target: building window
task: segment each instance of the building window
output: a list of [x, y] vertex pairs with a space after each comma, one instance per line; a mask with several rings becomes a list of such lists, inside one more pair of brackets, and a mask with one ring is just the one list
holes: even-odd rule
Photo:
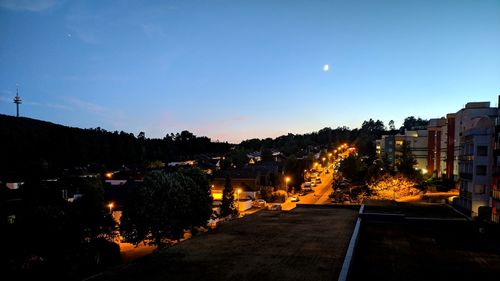
[[487, 146], [477, 146], [477, 156], [487, 156]]
[[485, 176], [487, 174], [487, 170], [485, 165], [477, 165], [476, 168], [476, 175], [479, 176]]

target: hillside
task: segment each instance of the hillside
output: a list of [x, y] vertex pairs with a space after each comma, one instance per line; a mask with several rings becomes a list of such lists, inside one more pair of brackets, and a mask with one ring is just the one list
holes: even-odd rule
[[225, 152], [229, 149], [230, 145], [226, 143], [215, 143], [206, 137], [198, 137], [187, 131], [176, 134], [171, 134], [162, 139], [151, 139], [135, 136], [131, 133], [121, 132], [110, 132], [100, 128], [92, 129], [85, 129], [70, 127], [30, 118], [0, 115], [0, 137], [1, 141], [0, 152], [0, 179], [33, 176], [43, 173], [51, 174], [63, 168], [92, 164], [104, 165], [106, 167], [141, 164], [147, 161], [173, 161], [187, 158], [195, 154], [221, 152]]

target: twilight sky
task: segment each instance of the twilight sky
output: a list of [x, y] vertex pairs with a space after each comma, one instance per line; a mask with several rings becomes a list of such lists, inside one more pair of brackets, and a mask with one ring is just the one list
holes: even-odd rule
[[[292, 1], [254, 0], [156, 1], [0, 0], [0, 114], [15, 115], [13, 100], [18, 83], [23, 101], [20, 115], [76, 127], [101, 127], [111, 131], [122, 130], [136, 134], [144, 130], [147, 137], [158, 137], [185, 129], [217, 140], [235, 142], [254, 137], [275, 137], [282, 134], [313, 132], [325, 127], [347, 126], [355, 129], [368, 118], [381, 119], [386, 125], [392, 118], [398, 127], [404, 118], [412, 115], [428, 119], [458, 111], [468, 101], [490, 101], [495, 107], [500, 93], [500, 1], [476, 0], [325, 1], [313, 0]], [[330, 66], [327, 72], [323, 71], [325, 63]]]

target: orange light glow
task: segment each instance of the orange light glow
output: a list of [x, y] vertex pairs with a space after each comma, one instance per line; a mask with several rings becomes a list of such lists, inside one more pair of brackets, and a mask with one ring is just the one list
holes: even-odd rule
[[109, 172], [105, 174], [106, 178], [111, 179], [113, 175], [113, 173], [111, 172]]

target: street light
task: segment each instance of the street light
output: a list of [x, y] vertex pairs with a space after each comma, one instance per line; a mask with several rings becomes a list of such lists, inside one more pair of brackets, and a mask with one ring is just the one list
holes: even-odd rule
[[111, 215], [112, 213], [112, 209], [114, 206], [113, 202], [109, 203], [107, 206], [109, 207], [110, 213]]
[[290, 181], [290, 177], [286, 177], [285, 180], [285, 190], [288, 195], [288, 182]]
[[237, 190], [237, 201], [239, 205], [240, 192], [241, 194], [242, 190], [239, 188]]

